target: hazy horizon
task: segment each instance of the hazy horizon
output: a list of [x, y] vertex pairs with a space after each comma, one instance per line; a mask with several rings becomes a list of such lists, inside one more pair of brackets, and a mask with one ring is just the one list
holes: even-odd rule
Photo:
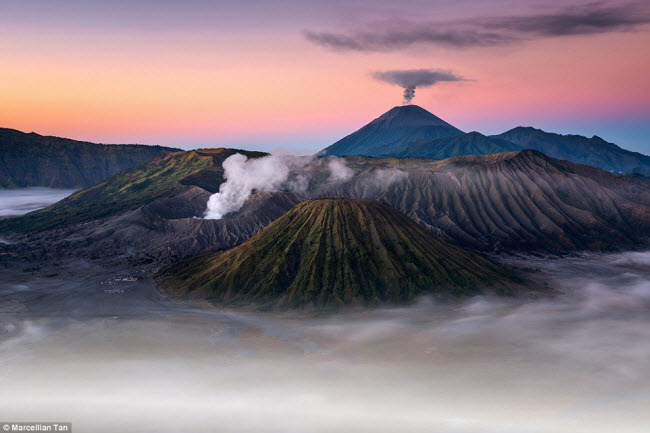
[[[125, 144], [156, 145], [179, 148], [185, 150], [194, 150], [204, 148], [217, 148], [221, 147], [263, 151], [273, 153], [289, 153], [297, 155], [307, 155], [314, 154], [344, 137], [352, 133], [390, 109], [372, 116], [366, 120], [349, 130], [341, 132], [338, 136], [335, 132], [325, 132], [321, 138], [316, 140], [311, 134], [305, 138], [301, 135], [291, 136], [281, 139], [271, 137], [249, 138], [244, 136], [226, 141], [206, 139], [192, 143], [187, 140], [162, 140], [162, 142], [141, 142], [126, 138], [120, 142], [95, 141], [89, 138], [73, 136], [60, 136], [62, 137], [76, 140], [94, 142], [104, 144]], [[465, 132], [479, 132], [485, 135], [497, 135], [517, 127], [532, 127], [550, 133], [565, 135], [581, 135], [589, 138], [597, 136], [626, 150], [650, 155], [650, 144], [643, 146], [648, 142], [644, 141], [641, 149], [635, 149], [604, 136], [589, 132], [586, 128], [582, 131], [579, 125], [572, 125], [568, 123], [565, 128], [552, 129], [533, 124], [515, 125], [501, 129], [495, 127], [489, 130], [480, 130], [458, 127]], [[29, 133], [33, 132], [42, 135], [53, 135], [34, 130], [22, 130], [21, 132]], [[619, 135], [623, 136], [627, 135], [622, 125]], [[442, 119], [455, 126], [459, 126], [448, 119]], [[10, 126], [0, 126], [9, 129], [17, 129]]]

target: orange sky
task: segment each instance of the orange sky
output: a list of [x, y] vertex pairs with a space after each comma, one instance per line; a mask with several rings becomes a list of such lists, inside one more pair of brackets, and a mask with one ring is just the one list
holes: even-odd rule
[[[372, 53], [334, 52], [314, 45], [303, 37], [300, 25], [251, 27], [250, 23], [234, 23], [225, 29], [215, 27], [145, 29], [104, 26], [66, 26], [52, 22], [21, 24], [17, 19], [7, 28], [0, 29], [0, 126], [102, 142], [135, 142], [189, 146], [234, 146], [265, 149], [284, 148], [311, 152], [327, 145], [401, 102], [401, 89], [372, 80], [369, 75], [375, 70], [435, 67], [453, 70], [470, 80], [458, 83], [443, 83], [429, 89], [417, 89], [415, 102], [462, 129], [494, 133], [522, 124], [563, 132], [598, 134], [625, 147], [650, 152], [647, 137], [650, 114], [650, 32], [645, 28], [637, 31], [540, 39], [512, 46], [462, 49], [415, 47], [400, 51]], [[623, 126], [629, 124], [637, 130], [625, 132]]]

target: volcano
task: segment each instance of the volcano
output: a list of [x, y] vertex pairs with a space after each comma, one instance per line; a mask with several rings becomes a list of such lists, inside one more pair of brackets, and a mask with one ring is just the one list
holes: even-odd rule
[[357, 131], [349, 135], [321, 151], [320, 156], [346, 156], [359, 155], [376, 157], [382, 155], [397, 155], [404, 151], [405, 146], [409, 143], [424, 140], [431, 140], [462, 135], [463, 132], [426, 110], [416, 105], [396, 106]]
[[253, 303], [272, 306], [334, 309], [346, 305], [371, 305], [406, 302], [423, 293], [431, 293], [444, 298], [488, 293], [511, 294], [519, 289], [518, 278], [513, 272], [478, 255], [458, 248], [433, 235], [405, 215], [388, 205], [373, 201], [341, 199], [316, 199], [303, 202], [244, 243], [225, 252], [209, 254], [174, 265], [159, 277], [162, 287], [168, 292], [181, 298], [206, 299], [222, 304]]

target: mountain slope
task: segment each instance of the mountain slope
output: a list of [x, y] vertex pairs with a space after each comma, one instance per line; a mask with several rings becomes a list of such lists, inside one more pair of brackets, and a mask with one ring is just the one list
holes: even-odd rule
[[415, 105], [407, 105], [393, 108], [357, 131], [349, 135], [321, 151], [320, 156], [342, 156], [353, 155], [376, 156], [389, 154], [393, 155], [401, 152], [405, 144], [424, 139], [433, 139], [463, 134], [461, 131], [424, 109]]
[[608, 250], [638, 246], [647, 241], [650, 233], [650, 179], [619, 176], [591, 167], [553, 159], [533, 149], [493, 155], [456, 157], [440, 161], [405, 159], [372, 160], [367, 164], [357, 164], [357, 174], [347, 182], [318, 191], [322, 196], [380, 200], [386, 202], [415, 220], [461, 245], [484, 250], [501, 249], [509, 250], [563, 252], [579, 250]]
[[506, 140], [495, 137], [488, 137], [477, 132], [471, 132], [466, 134], [432, 140], [421, 140], [406, 144], [402, 151], [394, 155], [386, 155], [388, 156], [444, 159], [456, 156], [469, 155], [482, 155], [500, 153], [521, 150], [521, 146]]
[[650, 157], [637, 152], [633, 152], [623, 149], [596, 136], [589, 138], [578, 135], [563, 135], [547, 132], [530, 127], [518, 127], [491, 138], [503, 139], [519, 145], [523, 148], [534, 149], [552, 157], [571, 161], [576, 163], [594, 166], [609, 171], [625, 173], [650, 169]]
[[249, 301], [288, 307], [330, 308], [354, 304], [370, 305], [388, 302], [404, 302], [423, 292], [434, 293], [443, 296], [457, 296], [481, 293], [487, 288], [503, 293], [513, 293], [518, 280], [511, 272], [479, 256], [459, 249], [433, 236], [402, 214], [387, 205], [375, 202], [334, 199], [304, 201], [243, 244], [228, 251], [188, 260], [169, 269], [161, 279], [166, 288], [177, 295], [228, 303]]
[[[65, 200], [49, 208], [22, 217], [0, 220], [0, 230], [27, 232], [10, 245], [0, 245], [0, 254], [43, 258], [74, 254], [90, 257], [118, 258], [155, 267], [208, 251], [218, 251], [239, 245], [304, 199], [336, 197], [382, 201], [394, 207], [428, 230], [460, 246], [490, 252], [507, 251], [564, 253], [583, 250], [606, 251], [643, 246], [650, 238], [650, 178], [619, 176], [591, 167], [554, 159], [532, 150], [481, 156], [464, 156], [441, 160], [405, 158], [383, 159], [347, 156], [344, 160], [354, 175], [345, 181], [329, 181], [328, 158], [318, 158], [306, 172], [294, 174], [311, 178], [307, 192], [257, 192], [250, 197], [240, 211], [220, 220], [201, 220], [210, 194], [217, 191], [222, 180], [221, 161], [235, 150], [218, 149], [171, 154], [160, 163], [151, 163], [140, 179], [128, 172], [92, 189], [93, 193], [79, 192], [80, 200]], [[148, 182], [148, 187], [138, 191], [137, 184]]]
[[319, 156], [363, 156], [391, 158], [396, 157], [410, 157], [442, 159], [461, 155], [480, 155], [507, 152], [526, 149], [533, 149], [555, 158], [596, 167], [609, 171], [623, 173], [647, 173], [650, 169], [650, 156], [623, 149], [596, 136], [589, 138], [577, 135], [560, 135], [529, 127], [518, 127], [504, 133], [487, 137], [477, 132], [471, 132], [466, 134], [415, 104], [393, 108], [357, 131], [347, 136], [321, 151]]
[[27, 232], [48, 230], [118, 214], [141, 206], [163, 197], [170, 197], [185, 191], [192, 185], [204, 186], [209, 185], [216, 189], [223, 180], [221, 162], [231, 155], [238, 152], [253, 157], [264, 155], [260, 152], [252, 152], [221, 148], [217, 149], [180, 152], [166, 154], [149, 163], [131, 169], [118, 174], [101, 183], [80, 191], [46, 208], [19, 217], [0, 220], [0, 232]]
[[105, 145], [79, 141], [64, 138], [45, 136], [33, 133], [28, 134], [12, 129], [0, 128], [0, 188], [15, 187], [40, 186], [62, 188], [72, 188], [89, 187], [121, 171], [152, 160], [165, 153], [178, 150], [159, 146], [137, 145]]

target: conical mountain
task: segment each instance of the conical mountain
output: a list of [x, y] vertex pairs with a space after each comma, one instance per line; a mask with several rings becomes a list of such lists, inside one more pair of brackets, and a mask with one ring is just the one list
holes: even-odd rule
[[424, 109], [416, 105], [406, 105], [393, 108], [357, 131], [349, 135], [321, 151], [320, 154], [324, 156], [336, 156], [359, 155], [367, 156], [396, 155], [403, 151], [405, 145], [412, 142], [422, 140], [431, 140], [446, 137], [450, 137], [463, 134], [463, 132]]
[[443, 297], [472, 295], [485, 292], [510, 293], [516, 291], [518, 278], [510, 271], [479, 256], [456, 247], [434, 236], [400, 212], [384, 203], [343, 199], [319, 199], [304, 201], [243, 244], [221, 253], [205, 255], [176, 265], [164, 272], [159, 279], [165, 289], [176, 296], [210, 300], [225, 304], [251, 302], [267, 305], [329, 309], [345, 305], [370, 305], [407, 302], [420, 293], [432, 293]]

